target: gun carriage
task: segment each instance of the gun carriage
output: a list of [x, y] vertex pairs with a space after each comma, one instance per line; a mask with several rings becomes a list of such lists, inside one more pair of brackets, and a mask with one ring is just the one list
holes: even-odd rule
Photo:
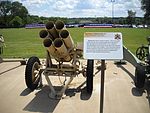
[[[92, 93], [93, 87], [93, 65], [94, 61], [92, 60], [87, 60], [87, 65], [82, 65], [81, 61], [78, 59], [82, 58], [82, 54], [83, 50], [82, 46], [76, 45], [76, 47], [69, 32], [65, 27], [64, 23], [62, 21], [58, 21], [54, 22], [51, 21], [46, 24], [46, 29], [40, 31], [39, 34], [40, 38], [43, 40], [43, 44], [46, 49], [46, 54], [47, 52], [46, 59], [44, 65], [40, 62], [39, 58], [35, 56], [29, 58], [26, 68], [25, 73], [25, 79], [27, 87], [32, 90], [36, 89], [42, 82], [42, 76], [40, 75], [45, 75], [45, 77], [50, 87], [51, 91], [49, 96], [52, 98], [59, 98], [64, 94], [66, 89], [73, 79], [73, 78], [81, 73], [82, 75], [86, 77], [86, 87], [87, 93]], [[58, 76], [69, 77], [68, 81], [65, 80], [61, 90], [62, 91], [56, 92], [56, 91], [52, 84], [50, 80], [50, 76]]]
[[[28, 88], [32, 90], [36, 89], [38, 86], [42, 84], [42, 75], [45, 75], [46, 80], [49, 86], [51, 91], [49, 96], [52, 98], [60, 98], [65, 92], [71, 82], [76, 75], [82, 74], [85, 78], [86, 76], [86, 87], [87, 93], [91, 94], [93, 90], [93, 80], [94, 60], [88, 59], [86, 65], [83, 65], [79, 59], [82, 58], [83, 48], [81, 45], [75, 45], [69, 32], [65, 27], [64, 23], [62, 21], [58, 21], [54, 22], [51, 21], [46, 24], [46, 29], [40, 31], [39, 34], [40, 38], [43, 40], [43, 44], [46, 49], [46, 60], [44, 64], [40, 62], [39, 58], [35, 56], [30, 57], [27, 63], [25, 73], [25, 81]], [[135, 80], [134, 80], [136, 88], [143, 88], [144, 86], [145, 80], [146, 78], [150, 79], [150, 37], [147, 38], [148, 44], [149, 45], [143, 45], [137, 49], [136, 54], [136, 56], [129, 51], [124, 45], [123, 48], [123, 59], [131, 63], [135, 68]], [[52, 84], [50, 80], [50, 76], [58, 76], [67, 77], [70, 79], [64, 81], [61, 91], [57, 92], [56, 91]]]
[[146, 45], [142, 45], [141, 47], [137, 48], [136, 52], [136, 56], [141, 62], [136, 66], [135, 73], [135, 86], [138, 88], [143, 88], [144, 86], [146, 78], [148, 81], [150, 78], [150, 36], [146, 38], [148, 39], [147, 40], [148, 44]]

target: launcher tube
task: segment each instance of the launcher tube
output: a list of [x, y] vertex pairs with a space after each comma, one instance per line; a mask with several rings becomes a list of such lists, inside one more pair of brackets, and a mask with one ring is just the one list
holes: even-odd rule
[[70, 54], [69, 54], [67, 49], [62, 39], [58, 38], [54, 40], [54, 47], [58, 50], [56, 52], [56, 56], [60, 58], [60, 60], [66, 61], [70, 61], [71, 59]]
[[63, 40], [68, 50], [69, 49], [73, 49], [74, 47], [74, 43], [72, 39], [72, 38], [67, 30], [61, 30], [60, 35], [60, 36]]
[[58, 32], [61, 32], [59, 31], [63, 29], [65, 25], [64, 24], [62, 21], [59, 20], [55, 22], [55, 27]]
[[45, 39], [44, 39], [43, 43], [44, 45], [47, 49], [51, 55], [54, 55], [56, 50], [52, 43], [53, 43], [51, 39], [47, 38]]
[[56, 29], [55, 28], [54, 23], [51, 21], [50, 21], [46, 24], [46, 28], [48, 32], [52, 35], [54, 41], [56, 38], [59, 38], [59, 35]]

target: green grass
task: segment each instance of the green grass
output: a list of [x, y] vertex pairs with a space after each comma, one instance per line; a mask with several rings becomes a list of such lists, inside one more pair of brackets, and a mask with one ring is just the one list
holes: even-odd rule
[[[19, 58], [24, 57], [24, 58], [32, 56], [45, 57], [45, 48], [44, 48], [42, 43], [42, 39], [39, 38], [39, 31], [42, 29], [27, 29], [21, 28], [17, 29], [0, 29], [0, 34], [4, 35], [6, 46], [4, 49], [4, 52], [3, 57], [6, 58]], [[68, 29], [75, 43], [84, 41], [83, 40], [84, 34], [86, 32], [121, 32], [123, 35], [123, 41], [124, 45], [128, 48], [134, 53], [135, 53], [136, 49], [142, 44], [147, 44], [146, 37], [149, 36], [150, 36], [150, 29], [145, 29], [127, 28], [71, 28], [69, 29]]]
[[150, 29], [145, 29], [129, 28], [99, 28], [101, 29], [97, 28], [89, 28], [91, 29], [87, 28], [86, 29], [84, 28], [77, 28], [73, 29], [69, 29], [69, 30], [72, 35], [74, 40], [78, 42], [78, 41], [82, 41], [83, 39], [84, 32], [90, 32], [88, 31], [93, 32], [121, 32], [123, 36], [123, 44], [130, 50], [135, 54], [136, 49], [140, 46], [142, 45], [140, 44], [147, 44], [146, 37], [150, 36]]
[[29, 57], [34, 55], [37, 56], [43, 57], [44, 51], [45, 51], [43, 46], [42, 45], [42, 40], [39, 38], [38, 33], [41, 30], [39, 29], [25, 29], [21, 28], [23, 29], [2, 29], [1, 28], [0, 33], [2, 32], [3, 35], [5, 40], [6, 46], [4, 49], [4, 52], [3, 57], [7, 58], [22, 57]]

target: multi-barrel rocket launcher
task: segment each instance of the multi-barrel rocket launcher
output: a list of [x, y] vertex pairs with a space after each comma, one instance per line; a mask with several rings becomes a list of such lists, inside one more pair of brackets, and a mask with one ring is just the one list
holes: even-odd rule
[[[46, 49], [46, 60], [45, 65], [41, 63], [38, 57], [32, 57], [28, 60], [25, 73], [25, 79], [27, 87], [32, 90], [36, 89], [38, 86], [42, 84], [42, 82], [41, 75], [45, 75], [46, 81], [47, 81], [51, 91], [50, 93], [50, 97], [55, 98], [61, 97], [65, 92], [65, 91], [75, 76], [80, 74], [81, 73], [85, 78], [86, 76], [86, 85], [87, 93], [92, 93], [93, 87], [93, 65], [94, 61], [92, 60], [87, 60], [87, 65], [82, 65], [80, 59], [82, 55], [83, 50], [82, 45], [75, 45], [73, 40], [69, 32], [65, 27], [64, 23], [62, 21], [58, 21], [54, 22], [50, 21], [45, 25], [46, 29], [40, 31], [39, 34], [43, 42], [43, 44]], [[62, 84], [63, 87], [59, 93], [56, 92], [50, 80], [50, 76], [62, 76], [66, 78], [68, 78], [68, 80], [65, 79], [64, 84]]]
[[[39, 31], [41, 32], [39, 34], [40, 36], [43, 40], [43, 44], [46, 48], [48, 50], [49, 54], [53, 56], [53, 58], [59, 62], [68, 62], [72, 60], [74, 56], [74, 52], [75, 46], [74, 48], [74, 43], [69, 33], [65, 28], [64, 30], [64, 23], [60, 21], [58, 21], [54, 24], [53, 22], [48, 22], [46, 25], [46, 30]], [[81, 52], [80, 54], [82, 54]]]

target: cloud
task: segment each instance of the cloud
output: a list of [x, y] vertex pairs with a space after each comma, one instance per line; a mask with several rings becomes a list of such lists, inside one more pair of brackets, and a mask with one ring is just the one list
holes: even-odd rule
[[74, 8], [73, 5], [72, 5], [68, 3], [66, 3], [62, 1], [58, 1], [53, 5], [53, 9], [57, 11], [63, 11], [70, 10]]
[[[111, 17], [112, 15], [112, 5], [111, 0], [12, 0], [21, 2], [24, 6], [26, 6], [30, 14], [42, 16], [56, 16], [75, 17], [90, 17], [88, 16], [96, 17], [94, 16], [101, 17], [99, 16], [104, 17], [104, 16]], [[143, 16], [143, 11], [139, 8], [141, 7], [140, 0], [115, 0], [114, 5], [114, 16], [119, 17], [126, 17], [127, 15], [127, 11], [130, 10], [136, 11], [136, 16]]]
[[69, 10], [74, 9], [77, 4], [79, 1], [80, 0], [55, 0], [55, 2], [53, 2], [53, 7], [55, 10], [60, 9], [62, 9], [58, 11], [62, 11], [61, 10], [63, 11], [64, 10]]
[[87, 2], [78, 2], [76, 5], [75, 9], [82, 9], [80, 10], [84, 9], [88, 9], [86, 10], [90, 9], [94, 9], [94, 5], [89, 2], [89, 0], [85, 1]]

